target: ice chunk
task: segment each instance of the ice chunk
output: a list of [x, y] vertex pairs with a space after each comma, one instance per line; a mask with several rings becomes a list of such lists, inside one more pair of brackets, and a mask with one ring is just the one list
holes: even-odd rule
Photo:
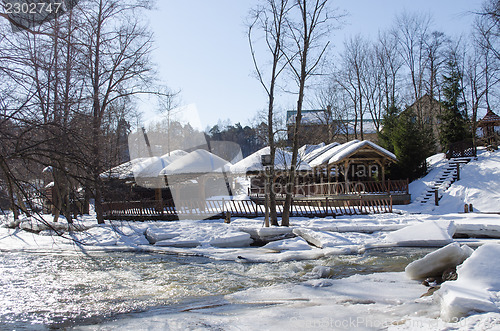
[[398, 246], [411, 246], [418, 247], [423, 246], [438, 247], [447, 245], [453, 241], [452, 237], [455, 231], [455, 227], [454, 222], [445, 222], [428, 221], [407, 227], [388, 234], [386, 238], [387, 242], [396, 244]]
[[440, 290], [436, 292], [441, 303], [441, 318], [447, 321], [455, 321], [472, 313], [487, 312], [497, 312], [498, 310], [497, 306], [491, 301], [489, 293], [485, 289], [463, 286], [462, 284], [454, 282], [447, 282], [442, 285]]
[[304, 239], [300, 237], [296, 237], [296, 238], [287, 239], [271, 242], [262, 247], [271, 250], [281, 252], [279, 251], [290, 250], [296, 251], [303, 250], [309, 250], [312, 248], [311, 247]]
[[436, 277], [441, 276], [446, 269], [455, 267], [460, 264], [472, 254], [472, 249], [465, 245], [461, 247], [458, 243], [452, 243], [431, 253], [420, 259], [412, 262], [405, 268], [406, 275], [411, 279], [424, 279], [428, 277]]
[[500, 290], [500, 280], [498, 276], [500, 273], [500, 244], [487, 244], [478, 248], [462, 265], [457, 268], [458, 277], [457, 281], [445, 282], [436, 294], [441, 303], [441, 317], [446, 320], [450, 320], [460, 318], [478, 312], [499, 312], [500, 299], [497, 294]]
[[476, 223], [470, 224], [464, 223], [462, 224], [457, 224], [457, 233], [469, 236], [474, 237], [500, 238], [500, 225], [494, 224], [486, 224]]
[[354, 243], [348, 239], [338, 234], [328, 232], [318, 231], [302, 228], [297, 228], [293, 230], [294, 234], [301, 237], [309, 243], [319, 248], [333, 247], [337, 246], [350, 245], [354, 245]]
[[293, 229], [289, 227], [276, 227], [275, 226], [271, 227], [254, 228], [246, 227], [240, 227], [239, 230], [250, 234], [252, 239], [266, 242], [283, 239], [294, 235], [292, 234]]
[[190, 240], [188, 239], [184, 240], [182, 239], [178, 240], [172, 239], [168, 239], [170, 240], [164, 240], [158, 241], [153, 245], [158, 246], [176, 247], [183, 248], [192, 248], [200, 246], [201, 244], [199, 241], [195, 240]]
[[232, 232], [219, 237], [216, 237], [208, 242], [210, 245], [216, 247], [245, 247], [250, 245], [253, 241], [248, 233], [240, 232]]
[[178, 234], [180, 233], [175, 232], [171, 229], [164, 229], [153, 226], [154, 227], [150, 227], [146, 230], [145, 235], [148, 241], [152, 244], [154, 244], [160, 241], [162, 241], [172, 239], [180, 235]]

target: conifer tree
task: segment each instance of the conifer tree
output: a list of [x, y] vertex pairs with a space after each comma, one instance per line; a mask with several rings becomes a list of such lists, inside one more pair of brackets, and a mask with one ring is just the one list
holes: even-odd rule
[[394, 152], [397, 157], [399, 162], [391, 168], [391, 176], [397, 178], [408, 178], [411, 180], [418, 178], [425, 174], [427, 169], [426, 162], [426, 158], [431, 155], [434, 148], [434, 143], [431, 128], [427, 126], [421, 127], [418, 123], [416, 114], [410, 109], [404, 111], [398, 116], [390, 136], [390, 140], [392, 144]]
[[441, 120], [439, 138], [445, 152], [451, 143], [458, 142], [467, 139], [470, 135], [467, 118], [464, 109], [465, 103], [462, 98], [463, 92], [461, 84], [461, 73], [455, 60], [450, 60], [447, 64], [447, 75], [443, 76], [444, 84], [443, 82], [444, 109], [440, 117], [440, 122]]
[[389, 151], [394, 152], [393, 136], [395, 129], [397, 125], [398, 117], [400, 111], [397, 107], [393, 101], [390, 106], [386, 107], [385, 113], [382, 120], [382, 124], [383, 128], [378, 133], [378, 140], [380, 145]]

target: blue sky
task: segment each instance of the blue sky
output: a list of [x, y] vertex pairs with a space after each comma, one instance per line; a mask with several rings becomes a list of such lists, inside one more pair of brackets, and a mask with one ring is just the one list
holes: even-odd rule
[[[266, 97], [260, 85], [252, 75], [253, 67], [246, 36], [245, 18], [250, 10], [259, 0], [158, 0], [158, 10], [149, 13], [151, 27], [155, 33], [156, 47], [153, 55], [158, 67], [160, 78], [172, 88], [181, 90], [181, 104], [196, 104], [203, 128], [216, 124], [219, 119], [230, 119], [232, 123], [248, 124], [258, 111], [266, 108]], [[433, 16], [435, 28], [453, 36], [469, 32], [473, 16], [467, 13], [481, 8], [481, 0], [339, 0], [332, 2], [333, 6], [348, 12], [343, 29], [334, 31], [332, 38], [332, 53], [336, 53], [346, 38], [359, 33], [368, 37], [376, 38], [378, 31], [388, 28], [392, 23], [396, 14], [404, 10], [429, 13]], [[293, 108], [293, 97], [282, 97], [281, 108]]]

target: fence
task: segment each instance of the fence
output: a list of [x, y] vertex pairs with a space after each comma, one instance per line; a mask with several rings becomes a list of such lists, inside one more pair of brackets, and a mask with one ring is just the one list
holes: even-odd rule
[[[116, 220], [172, 220], [194, 218], [194, 219], [221, 218], [225, 212], [230, 212], [232, 216], [241, 217], [262, 217], [265, 213], [265, 206], [250, 200], [222, 200], [190, 201], [183, 201], [175, 206], [172, 200], [162, 202], [154, 201], [108, 202], [103, 204], [104, 218]], [[313, 199], [292, 199], [291, 216], [296, 217], [319, 217], [376, 213], [392, 213], [392, 196], [373, 197], [358, 197], [347, 199], [317, 198]], [[277, 212], [279, 216], [283, 213], [283, 201], [277, 201]]]
[[477, 154], [477, 150], [472, 140], [464, 140], [462, 141], [450, 144], [448, 150], [446, 154], [447, 159], [462, 157], [475, 157]]

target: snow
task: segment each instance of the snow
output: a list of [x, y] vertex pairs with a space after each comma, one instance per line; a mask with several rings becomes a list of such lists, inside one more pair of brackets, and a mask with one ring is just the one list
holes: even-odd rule
[[[260, 150], [252, 154], [240, 161], [233, 165], [229, 167], [229, 172], [237, 174], [245, 174], [249, 172], [263, 172], [265, 169], [261, 162], [261, 155], [270, 155], [270, 147], [265, 147]], [[292, 158], [292, 154], [288, 152], [281, 149], [276, 149], [275, 160], [274, 165], [275, 169], [281, 170], [285, 170], [290, 168]], [[311, 170], [310, 166], [298, 157], [297, 162], [296, 169], [302, 171]]]
[[200, 174], [218, 172], [222, 172], [226, 166], [231, 164], [229, 162], [203, 149], [199, 149], [177, 159], [168, 165], [159, 172], [160, 175], [168, 175], [191, 174]]
[[446, 209], [456, 211], [463, 211], [464, 204], [472, 204], [475, 210], [485, 212], [500, 212], [500, 153], [484, 152], [478, 156], [478, 160], [473, 160], [469, 163], [461, 167], [460, 180], [454, 183], [444, 195], [440, 202], [441, 206]]
[[148, 158], [139, 162], [134, 161], [134, 165], [132, 167], [132, 171], [135, 178], [142, 177], [147, 178], [151, 178], [158, 177], [163, 169], [176, 160], [188, 154], [187, 152], [180, 150], [175, 150], [171, 152], [159, 157], [154, 157]]
[[339, 145], [334, 146], [334, 147], [311, 160], [309, 163], [312, 167], [315, 167], [325, 163], [328, 163], [329, 160], [337, 154], [342, 152], [344, 150], [350, 146], [359, 142], [358, 140], [352, 140], [352, 141]]
[[309, 163], [312, 161], [316, 158], [333, 148], [340, 145], [339, 143], [335, 142], [334, 142], [324, 146], [316, 149], [310, 153], [307, 154], [304, 159], [305, 162]]
[[[329, 164], [337, 163], [347, 157], [366, 146], [369, 146], [391, 159], [395, 162], [397, 162], [397, 157], [392, 153], [385, 149], [370, 141], [365, 140], [363, 141], [358, 141], [347, 146], [334, 155], [329, 159]], [[345, 143], [348, 144], [350, 143]]]
[[478, 149], [478, 153], [477, 158], [473, 159], [468, 163], [460, 166], [460, 179], [452, 184], [446, 191], [442, 192], [443, 196], [439, 202], [439, 206], [434, 206], [433, 201], [423, 206], [416, 200], [433, 182], [447, 163], [442, 154], [439, 154], [427, 160], [431, 162], [430, 171], [425, 177], [410, 183], [410, 192], [412, 196], [412, 203], [407, 206], [398, 206], [399, 209], [415, 213], [438, 214], [456, 213], [464, 211], [464, 204], [472, 204], [475, 212], [487, 212], [500, 213], [500, 153], [496, 152], [489, 152], [483, 149]]
[[322, 143], [315, 145], [309, 145], [307, 144], [299, 148], [298, 152], [299, 158], [300, 156], [303, 160], [305, 156], [316, 150], [325, 146], [325, 143], [322, 142]]
[[262, 247], [272, 251], [279, 252], [289, 250], [299, 251], [302, 250], [309, 250], [313, 248], [309, 245], [307, 241], [300, 237], [295, 237], [297, 238], [286, 239], [274, 241], [267, 244]]
[[319, 248], [334, 247], [339, 246], [350, 245], [354, 245], [354, 243], [345, 237], [341, 235], [323, 231], [316, 231], [308, 229], [300, 229], [300, 228], [293, 231], [297, 236], [299, 236], [312, 245]]

